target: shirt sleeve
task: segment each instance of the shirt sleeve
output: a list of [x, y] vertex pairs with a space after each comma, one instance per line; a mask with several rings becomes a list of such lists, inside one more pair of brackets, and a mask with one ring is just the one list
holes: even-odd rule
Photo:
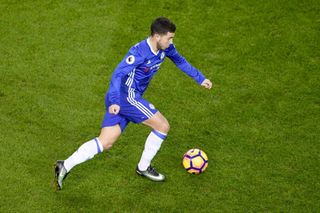
[[108, 97], [111, 104], [120, 104], [120, 90], [122, 78], [127, 75], [137, 67], [143, 63], [144, 61], [144, 57], [139, 53], [138, 48], [134, 45], [129, 51], [123, 59], [118, 65], [115, 69], [113, 73], [109, 87], [108, 93], [109, 95]]
[[197, 69], [190, 64], [184, 57], [180, 55], [173, 44], [172, 43], [166, 51], [166, 56], [171, 59], [180, 70], [181, 70], [196, 81], [199, 85], [200, 84], [206, 79], [204, 75]]

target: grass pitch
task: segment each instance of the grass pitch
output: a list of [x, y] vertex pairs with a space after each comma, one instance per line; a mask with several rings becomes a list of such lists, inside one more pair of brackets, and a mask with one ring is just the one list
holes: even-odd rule
[[[319, 1], [312, 0], [230, 1], [143, 1], [4, 1], [0, 1], [0, 104], [0, 145], [0, 212], [196, 212], [320, 212], [319, 156], [320, 126], [319, 116], [320, 92], [319, 80], [320, 60], [320, 30]], [[171, 125], [171, 130], [154, 162], [155, 167], [168, 176], [166, 183], [155, 183], [135, 175], [135, 167], [140, 157], [149, 128], [131, 124], [112, 149], [75, 168], [66, 180], [63, 191], [55, 192], [52, 187], [53, 175], [53, 163], [58, 159], [65, 159], [84, 142], [98, 135], [104, 112], [103, 100], [112, 72], [130, 47], [148, 35], [150, 22], [159, 15], [172, 19], [177, 26], [175, 44], [180, 53], [214, 82], [215, 87], [210, 91], [203, 89], [181, 72], [167, 59], [153, 80], [145, 95], [167, 118]], [[196, 176], [186, 173], [181, 164], [183, 153], [193, 147], [202, 148], [209, 156], [209, 165], [205, 173]]]

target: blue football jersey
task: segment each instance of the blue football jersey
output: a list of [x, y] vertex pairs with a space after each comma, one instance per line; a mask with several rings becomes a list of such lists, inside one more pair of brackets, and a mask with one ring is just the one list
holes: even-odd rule
[[198, 70], [189, 63], [185, 58], [180, 55], [172, 43], [168, 48], [164, 50], [159, 50], [156, 54], [152, 49], [148, 38], [130, 48], [129, 52], [126, 55], [116, 68], [113, 73], [107, 94], [110, 103], [115, 104], [120, 104], [120, 95], [126, 95], [130, 92], [134, 91], [133, 92], [139, 95], [143, 95], [155, 73], [157, 72], [166, 56], [174, 62], [177, 67], [195, 80], [199, 85], [205, 80], [205, 76]]

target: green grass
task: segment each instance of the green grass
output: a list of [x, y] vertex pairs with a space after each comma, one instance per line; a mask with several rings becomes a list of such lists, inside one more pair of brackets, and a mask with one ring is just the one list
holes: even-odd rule
[[[100, 1], [4, 1], [0, 1], [0, 146], [0, 212], [197, 212], [318, 212], [320, 196], [320, 146], [320, 83], [320, 2], [315, 0], [227, 1], [214, 0], [190, 1]], [[159, 15], [167, 16], [177, 24], [175, 43], [180, 53], [214, 82], [215, 86], [211, 91], [204, 90], [176, 68], [169, 59], [164, 63], [145, 95], [167, 118], [171, 125], [171, 130], [154, 162], [157, 168], [167, 175], [166, 183], [154, 183], [136, 176], [134, 169], [140, 157], [149, 128], [131, 124], [110, 152], [102, 154], [75, 168], [65, 181], [65, 188], [57, 193], [52, 189], [53, 173], [53, 163], [58, 159], [65, 159], [84, 142], [98, 135], [104, 112], [104, 97], [113, 70], [130, 47], [148, 35], [150, 22]], [[202, 149], [209, 155], [209, 166], [205, 173], [197, 176], [187, 174], [180, 164], [183, 153], [194, 146]]]

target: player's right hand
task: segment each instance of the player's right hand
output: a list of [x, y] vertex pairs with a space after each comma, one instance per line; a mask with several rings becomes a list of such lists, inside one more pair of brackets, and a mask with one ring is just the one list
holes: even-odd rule
[[118, 114], [120, 110], [120, 106], [116, 104], [114, 104], [109, 107], [109, 112], [110, 114], [114, 114], [114, 115]]

